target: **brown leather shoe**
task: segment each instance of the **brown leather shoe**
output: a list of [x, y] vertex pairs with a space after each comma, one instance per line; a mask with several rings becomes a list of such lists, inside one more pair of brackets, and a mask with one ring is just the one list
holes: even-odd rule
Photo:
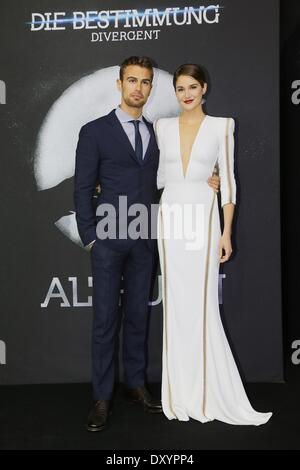
[[125, 393], [126, 397], [131, 403], [135, 403], [143, 406], [145, 412], [154, 413], [162, 413], [162, 406], [160, 401], [153, 398], [147, 389], [144, 386], [133, 389], [126, 389]]
[[99, 400], [94, 403], [93, 407], [90, 412], [88, 418], [88, 422], [86, 426], [87, 431], [93, 431], [91, 432], [104, 430], [107, 426], [108, 417], [110, 404], [110, 401], [106, 400]]

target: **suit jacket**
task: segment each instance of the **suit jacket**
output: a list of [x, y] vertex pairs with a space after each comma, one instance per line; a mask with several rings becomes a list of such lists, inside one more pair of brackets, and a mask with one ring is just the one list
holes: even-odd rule
[[[115, 210], [115, 219], [117, 230], [117, 241], [120, 241], [118, 232], [120, 225], [127, 227], [134, 217], [124, 218], [124, 213], [119, 211], [119, 196], [127, 196], [127, 207], [137, 203], [142, 204], [148, 209], [148, 221], [144, 228], [147, 232], [149, 247], [154, 248], [155, 241], [150, 240], [151, 222], [150, 224], [151, 204], [158, 204], [157, 175], [159, 152], [154, 133], [152, 124], [144, 119], [150, 133], [150, 140], [143, 161], [139, 161], [129, 140], [113, 109], [111, 113], [88, 123], [81, 128], [76, 153], [75, 180], [74, 200], [79, 234], [84, 245], [88, 244], [97, 238], [96, 231], [96, 224], [107, 215], [96, 215], [96, 211], [100, 205], [107, 203], [113, 206]], [[96, 206], [93, 202], [95, 187], [99, 182], [101, 191], [97, 198]], [[115, 243], [115, 239], [106, 239], [106, 243]], [[129, 243], [133, 240], [122, 240], [122, 243]]]

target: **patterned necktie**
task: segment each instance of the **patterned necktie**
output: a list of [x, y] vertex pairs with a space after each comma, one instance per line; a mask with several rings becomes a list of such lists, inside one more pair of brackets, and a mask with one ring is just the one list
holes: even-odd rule
[[139, 129], [140, 120], [131, 120], [133, 121], [129, 121], [134, 124], [135, 130], [135, 152], [137, 157], [141, 162], [143, 159], [143, 147], [141, 135]]

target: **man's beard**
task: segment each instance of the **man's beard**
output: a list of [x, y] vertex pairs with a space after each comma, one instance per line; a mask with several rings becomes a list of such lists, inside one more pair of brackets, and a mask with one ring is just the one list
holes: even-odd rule
[[132, 99], [130, 98], [124, 98], [124, 100], [127, 106], [141, 109], [142, 108], [146, 102], [147, 101], [143, 99], [143, 100], [137, 103]]

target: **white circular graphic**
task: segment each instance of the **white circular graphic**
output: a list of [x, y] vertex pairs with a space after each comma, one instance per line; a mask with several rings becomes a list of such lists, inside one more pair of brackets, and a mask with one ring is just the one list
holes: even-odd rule
[[[120, 93], [117, 89], [116, 81], [119, 77], [119, 65], [99, 70], [81, 79], [69, 87], [52, 106], [45, 118], [38, 135], [34, 164], [34, 173], [38, 190], [45, 190], [56, 186], [66, 179], [74, 176], [75, 166], [75, 155], [79, 132], [81, 127], [90, 121], [107, 114], [120, 104]], [[143, 114], [147, 120], [153, 122], [159, 118], [177, 116], [179, 112], [179, 108], [172, 85], [172, 75], [160, 69], [154, 69], [153, 87], [149, 98], [144, 108]], [[79, 236], [74, 212], [70, 210], [70, 215], [65, 215], [55, 222], [56, 226], [69, 238], [76, 243], [81, 244]]]

